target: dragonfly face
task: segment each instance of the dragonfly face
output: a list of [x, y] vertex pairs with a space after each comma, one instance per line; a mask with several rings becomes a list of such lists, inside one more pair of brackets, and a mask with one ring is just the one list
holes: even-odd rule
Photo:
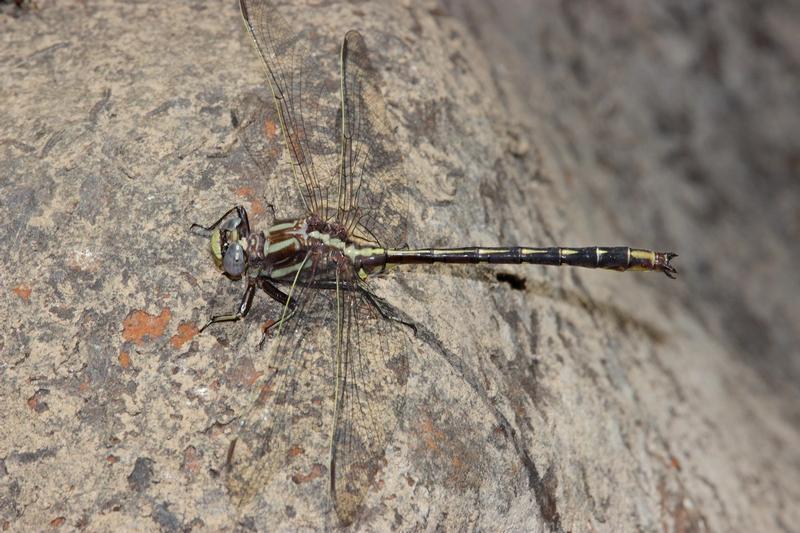
[[220, 226], [212, 231], [210, 235], [210, 248], [215, 262], [225, 275], [233, 279], [239, 279], [247, 272], [248, 260], [246, 249], [246, 229], [243, 225], [243, 221], [238, 217], [231, 217], [223, 222]]

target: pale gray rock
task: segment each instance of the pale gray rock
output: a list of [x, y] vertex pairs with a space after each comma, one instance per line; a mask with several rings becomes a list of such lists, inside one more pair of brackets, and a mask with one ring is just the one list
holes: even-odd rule
[[[293, 11], [292, 22], [311, 28], [330, 67], [322, 75], [335, 84], [338, 47], [346, 29], [361, 30], [384, 79], [384, 95], [407, 157], [411, 246], [627, 244], [679, 252], [677, 281], [659, 275], [527, 267], [429, 267], [399, 270], [376, 283], [378, 292], [419, 324], [405, 414], [354, 525], [366, 530], [655, 531], [791, 531], [800, 520], [799, 390], [800, 247], [799, 11], [791, 2], [556, 2], [473, 2], [307, 3]], [[277, 131], [265, 129], [262, 175], [241, 145], [241, 126], [269, 93], [234, 1], [128, 2], [39, 0], [0, 6], [0, 273], [0, 529], [183, 530], [337, 528], [328, 488], [327, 432], [307, 437], [308, 470], [278, 473], [250, 505], [238, 509], [226, 495], [224, 465], [238, 416], [247, 408], [269, 363], [259, 348], [260, 326], [279, 311], [261, 296], [245, 322], [195, 333], [213, 311], [233, 309], [241, 290], [216, 272], [205, 243], [188, 233], [191, 222], [211, 222], [235, 203], [245, 204], [257, 228], [270, 222], [269, 204], [282, 194], [290, 169]], [[279, 215], [297, 215], [299, 206], [275, 204]]]

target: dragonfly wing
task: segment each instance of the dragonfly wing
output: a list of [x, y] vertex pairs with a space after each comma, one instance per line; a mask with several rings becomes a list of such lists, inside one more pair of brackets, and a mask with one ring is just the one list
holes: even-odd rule
[[333, 416], [332, 385], [334, 375], [330, 349], [335, 343], [336, 312], [332, 291], [318, 290], [299, 285], [288, 291], [291, 300], [296, 301], [295, 312], [280, 325], [276, 338], [271, 341], [269, 363], [250, 409], [242, 417], [241, 426], [229, 452], [226, 482], [230, 495], [239, 506], [245, 505], [268, 484], [274, 475], [294, 462], [313, 461], [313, 457], [306, 457], [305, 450], [311, 448], [325, 449], [327, 432]]
[[300, 23], [291, 25], [278, 12], [274, 3], [268, 0], [240, 0], [240, 6], [246, 28], [253, 39], [256, 49], [264, 64], [284, 142], [290, 154], [294, 180], [308, 212], [327, 220], [329, 190], [332, 186], [338, 152], [335, 137], [335, 130], [326, 128], [319, 116], [334, 112], [336, 105], [331, 95], [332, 85], [325, 80], [323, 65], [315, 63], [316, 59], [309, 54], [310, 39], [308, 26]]
[[351, 235], [370, 241], [375, 241], [383, 247], [398, 247], [405, 244], [407, 210], [406, 199], [407, 187], [403, 164], [402, 152], [388, 118], [385, 101], [381, 92], [382, 82], [380, 74], [371, 63], [363, 36], [352, 29], [345, 36], [341, 51], [341, 123], [342, 149], [339, 172], [337, 220], [348, 228]]
[[384, 317], [366, 293], [360, 291], [336, 291], [340, 316], [337, 356], [334, 426], [331, 444], [331, 490], [339, 519], [346, 524], [352, 522], [358, 508], [381, 465], [386, 445], [398, 423], [404, 406], [406, 387], [409, 375], [409, 341], [406, 333], [398, 323]]

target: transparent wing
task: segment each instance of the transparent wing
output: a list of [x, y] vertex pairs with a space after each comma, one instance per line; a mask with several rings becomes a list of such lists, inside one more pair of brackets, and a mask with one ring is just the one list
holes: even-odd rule
[[310, 450], [323, 450], [330, 444], [330, 474], [331, 492], [339, 519], [346, 524], [352, 522], [358, 509], [380, 467], [385, 448], [402, 415], [409, 372], [408, 338], [401, 326], [381, 315], [366, 293], [354, 290], [328, 290], [299, 285], [289, 294], [297, 303], [295, 312], [282, 326], [270, 349], [270, 363], [253, 405], [244, 416], [229, 458], [226, 482], [229, 492], [239, 506], [245, 505], [269, 483], [272, 477], [295, 461], [305, 460], [306, 468], [319, 459]]
[[266, 74], [277, 113], [277, 119], [286, 147], [290, 154], [294, 181], [307, 210], [327, 220], [329, 193], [334, 181], [333, 174], [338, 153], [334, 130], [324, 127], [326, 120], [319, 120], [320, 115], [328, 116], [335, 112], [336, 104], [328, 90], [332, 86], [326, 82], [324, 64], [309, 54], [310, 30], [301, 23], [291, 26], [278, 12], [273, 2], [266, 0], [240, 0], [240, 5], [246, 28], [254, 40], [256, 49], [266, 68]]
[[339, 174], [337, 220], [349, 229], [351, 235], [387, 247], [398, 247], [406, 243], [406, 179], [402, 166], [402, 152], [388, 119], [385, 102], [381, 92], [382, 81], [379, 73], [369, 60], [366, 44], [360, 33], [351, 29], [345, 36], [341, 52], [341, 116], [342, 150]]
[[295, 313], [283, 323], [270, 345], [268, 368], [264, 369], [264, 378], [258, 390], [258, 396], [247, 413], [243, 415], [241, 425], [229, 456], [226, 482], [230, 495], [238, 505], [245, 505], [266, 486], [277, 472], [288, 468], [296, 470], [309, 469], [309, 461], [319, 463], [322, 459], [307, 450], [326, 450], [333, 413], [334, 363], [331, 350], [335, 346], [336, 310], [333, 291], [321, 290], [297, 285], [287, 293], [296, 303]]
[[[281, 132], [273, 97], [250, 92], [237, 99], [235, 114], [237, 121], [237, 135], [247, 155], [244, 167], [236, 170], [240, 174], [250, 173], [254, 171], [246, 161], [255, 163], [255, 174], [261, 178], [265, 178], [263, 194], [266, 201], [274, 207], [277, 219], [291, 219], [303, 217], [310, 213], [303, 209], [307, 204], [304, 188], [294, 187], [294, 178], [287, 175], [289, 170], [284, 163], [289, 162], [280, 157], [285, 145], [280, 140]], [[324, 154], [321, 162], [319, 152], [317, 157], [320, 173], [322, 184], [317, 195], [324, 198], [328, 197], [328, 193], [322, 194], [323, 190], [328, 191], [334, 188], [336, 183], [336, 162], [340, 154]], [[330, 95], [335, 93], [335, 80], [329, 80], [324, 90], [319, 91], [320, 96], [324, 94]], [[319, 107], [309, 106], [315, 113], [309, 115], [308, 123], [316, 123]], [[323, 210], [329, 213], [333, 213], [324, 206]], [[330, 133], [329, 138], [333, 138], [334, 133]]]
[[339, 519], [346, 524], [351, 523], [374, 478], [380, 467], [386, 446], [399, 421], [404, 406], [406, 389], [409, 373], [409, 348], [407, 334], [398, 323], [383, 316], [366, 293], [359, 291], [339, 291], [340, 313], [340, 334], [337, 344], [336, 393], [333, 436], [331, 443], [331, 490]]

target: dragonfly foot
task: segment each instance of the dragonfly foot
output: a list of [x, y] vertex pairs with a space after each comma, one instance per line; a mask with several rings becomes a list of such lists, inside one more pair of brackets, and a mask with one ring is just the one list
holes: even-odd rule
[[210, 237], [212, 230], [201, 225], [196, 223], [194, 223], [190, 226], [189, 231], [195, 235], [203, 237]]
[[671, 279], [676, 279], [678, 271], [675, 267], [670, 264], [670, 261], [674, 258], [678, 257], [678, 254], [671, 252], [667, 252], [658, 254], [657, 264], [667, 277]]
[[268, 337], [273, 338], [272, 328], [278, 324], [278, 321], [272, 320], [271, 319], [262, 325], [262, 336], [257, 348], [262, 349], [265, 342]]

